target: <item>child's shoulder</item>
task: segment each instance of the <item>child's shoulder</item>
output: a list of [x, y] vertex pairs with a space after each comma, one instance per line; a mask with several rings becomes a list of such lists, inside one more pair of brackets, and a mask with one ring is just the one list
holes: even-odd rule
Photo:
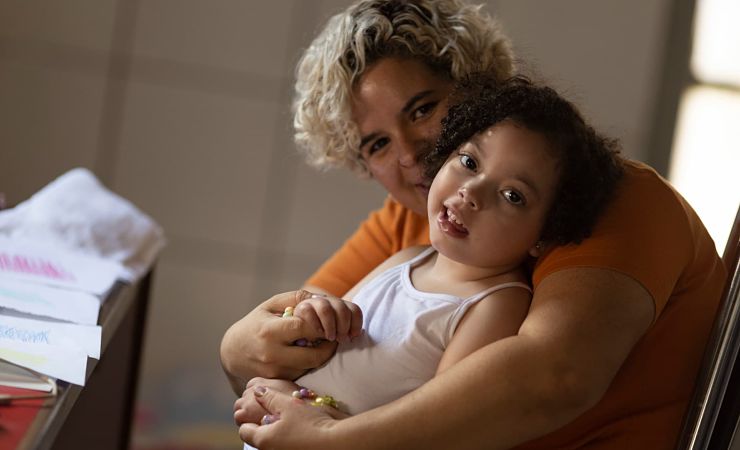
[[481, 294], [467, 312], [466, 316], [472, 315], [484, 320], [490, 320], [508, 322], [516, 322], [521, 323], [528, 312], [531, 303], [532, 295], [532, 290], [530, 284], [524, 279], [516, 277], [510, 279], [501, 281], [481, 291]]

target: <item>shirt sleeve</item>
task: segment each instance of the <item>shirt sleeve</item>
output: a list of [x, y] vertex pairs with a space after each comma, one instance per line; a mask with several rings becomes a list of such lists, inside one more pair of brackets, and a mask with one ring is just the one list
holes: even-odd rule
[[307, 280], [306, 284], [321, 288], [336, 296], [342, 296], [376, 267], [397, 251], [398, 243], [396, 232], [398, 228], [399, 205], [389, 197], [380, 209], [373, 211], [349, 239], [345, 241], [341, 248], [336, 252]]
[[555, 248], [542, 257], [535, 268], [533, 279], [535, 287], [548, 275], [560, 270], [577, 267], [588, 267], [603, 268], [623, 273], [640, 283], [651, 296], [654, 302], [656, 318], [660, 315], [686, 267], [690, 266], [694, 257], [697, 237], [692, 229], [692, 219], [698, 221], [695, 214], [680, 196], [656, 173], [645, 166], [630, 165], [612, 201], [597, 222], [591, 236], [579, 244], [568, 245]]

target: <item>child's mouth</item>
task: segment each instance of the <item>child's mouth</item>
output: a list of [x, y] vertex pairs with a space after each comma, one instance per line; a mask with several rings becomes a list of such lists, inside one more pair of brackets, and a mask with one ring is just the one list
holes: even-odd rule
[[462, 237], [467, 236], [469, 232], [462, 222], [453, 211], [446, 207], [438, 216], [437, 221], [441, 230], [454, 237]]

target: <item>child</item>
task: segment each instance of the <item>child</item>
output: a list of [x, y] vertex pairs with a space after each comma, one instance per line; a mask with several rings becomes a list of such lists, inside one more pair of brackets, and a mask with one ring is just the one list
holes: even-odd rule
[[[295, 383], [317, 393], [333, 395], [339, 402], [339, 409], [353, 415], [401, 397], [486, 344], [517, 334], [529, 308], [528, 262], [546, 252], [549, 246], [577, 243], [589, 235], [593, 224], [615, 188], [622, 171], [615, 142], [598, 136], [583, 120], [575, 108], [550, 88], [540, 87], [519, 76], [497, 85], [481, 74], [460, 85], [453, 95], [453, 105], [444, 121], [442, 134], [434, 151], [427, 157], [428, 173], [435, 176], [427, 198], [431, 246], [403, 249], [376, 269], [347, 294], [349, 301], [319, 296], [305, 300], [296, 306], [292, 320], [306, 320], [325, 330], [346, 327], [362, 310], [364, 333], [350, 342], [340, 342], [335, 355], [324, 365], [298, 378]], [[249, 389], [235, 405], [237, 421]], [[306, 390], [295, 396], [307, 398]], [[265, 416], [264, 424], [276, 419]]]

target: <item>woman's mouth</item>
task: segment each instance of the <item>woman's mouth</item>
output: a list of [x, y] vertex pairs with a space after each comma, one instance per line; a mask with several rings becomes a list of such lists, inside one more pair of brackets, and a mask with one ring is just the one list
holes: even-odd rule
[[429, 193], [430, 188], [430, 184], [428, 183], [418, 183], [413, 186], [425, 197], [423, 198], [427, 198]]
[[459, 217], [453, 211], [446, 207], [444, 210], [440, 212], [437, 218], [437, 222], [440, 229], [447, 234], [453, 237], [463, 237], [468, 236], [469, 232]]

